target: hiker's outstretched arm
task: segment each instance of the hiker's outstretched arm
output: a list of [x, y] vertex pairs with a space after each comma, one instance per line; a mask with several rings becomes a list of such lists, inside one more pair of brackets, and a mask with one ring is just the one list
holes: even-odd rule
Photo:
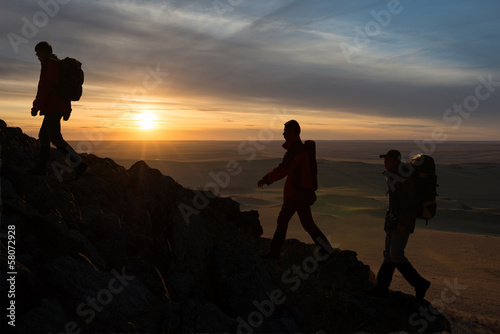
[[270, 172], [264, 176], [262, 180], [268, 185], [280, 180], [290, 174], [297, 167], [299, 163], [296, 152], [292, 152], [288, 151], [285, 155], [282, 162], [275, 168]]

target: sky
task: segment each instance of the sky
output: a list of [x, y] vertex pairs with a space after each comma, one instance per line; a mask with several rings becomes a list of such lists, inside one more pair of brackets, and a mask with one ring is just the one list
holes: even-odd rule
[[303, 139], [332, 140], [414, 140], [433, 142], [461, 140], [500, 141], [500, 2], [496, 0], [384, 0], [345, 1], [327, 0], [210, 0], [206, 1], [172, 0], [141, 1], [123, 0], [98, 1], [94, 0], [2, 0], [0, 7], [0, 117], [10, 126], [21, 127], [26, 134], [36, 137], [43, 118], [30, 116], [30, 111], [39, 78], [40, 65], [33, 50], [38, 41], [49, 41], [59, 58], [72, 57], [81, 61], [85, 76], [82, 99], [74, 103], [70, 120], [62, 124], [66, 140], [260, 140], [281, 139], [283, 123], [290, 119], [300, 121]]

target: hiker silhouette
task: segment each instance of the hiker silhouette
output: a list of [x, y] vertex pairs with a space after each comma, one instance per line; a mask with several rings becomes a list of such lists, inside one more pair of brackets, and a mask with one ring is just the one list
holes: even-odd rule
[[402, 275], [415, 289], [415, 297], [417, 301], [422, 301], [431, 283], [423, 278], [415, 269], [404, 255], [404, 250], [407, 244], [410, 234], [414, 232], [417, 210], [417, 203], [415, 183], [412, 177], [403, 177], [401, 172], [403, 167], [401, 161], [401, 155], [399, 151], [392, 149], [385, 154], [379, 156], [384, 159], [384, 164], [385, 168], [384, 175], [387, 181], [389, 189], [389, 207], [385, 219], [384, 229], [386, 232], [384, 255], [384, 260], [377, 274], [377, 285], [366, 293], [369, 295], [383, 297], [387, 295], [389, 291], [389, 287], [396, 267]]
[[287, 177], [284, 187], [284, 198], [282, 207], [277, 219], [277, 226], [271, 244], [269, 252], [263, 255], [262, 258], [274, 259], [279, 258], [283, 244], [286, 238], [286, 234], [289, 222], [293, 215], [297, 212], [301, 223], [303, 227], [309, 234], [315, 242], [325, 254], [331, 255], [334, 252], [328, 240], [315, 223], [312, 216], [311, 207], [316, 200], [315, 187], [310, 159], [310, 155], [300, 137], [300, 126], [298, 122], [293, 119], [284, 124], [284, 130], [283, 135], [286, 142], [282, 145], [286, 152], [281, 163], [257, 182], [259, 189], [265, 185], [269, 185], [285, 177]]
[[46, 175], [46, 166], [49, 159], [51, 142], [66, 158], [66, 160], [75, 170], [75, 177], [79, 178], [87, 168], [87, 164], [83, 163], [81, 158], [63, 138], [61, 132], [61, 117], [66, 121], [70, 118], [71, 110], [71, 101], [62, 99], [56, 92], [56, 88], [59, 78], [58, 58], [53, 52], [52, 47], [48, 42], [42, 41], [35, 46], [35, 52], [41, 64], [41, 69], [37, 92], [31, 111], [33, 117], [37, 116], [38, 112], [44, 117], [39, 133], [39, 156], [36, 165], [26, 172], [35, 175]]

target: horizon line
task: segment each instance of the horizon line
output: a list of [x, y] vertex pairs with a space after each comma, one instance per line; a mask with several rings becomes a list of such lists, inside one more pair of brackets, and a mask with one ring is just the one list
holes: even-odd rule
[[[218, 139], [196, 140], [197, 139], [189, 140], [178, 140], [176, 139], [164, 140], [110, 140], [90, 141], [87, 139], [71, 139], [65, 141], [72, 142], [79, 142], [83, 141], [94, 142], [237, 142], [254, 141], [256, 140], [242, 139]], [[302, 141], [309, 140], [313, 140], [319, 142], [328, 142], [326, 141], [335, 142], [403, 142], [414, 143], [417, 141], [422, 141], [424, 140], [412, 139], [414, 140], [406, 139], [339, 139], [302, 139]], [[459, 142], [464, 143], [499, 143], [500, 145], [500, 140], [448, 140], [440, 143], [436, 142], [434, 143], [438, 144], [455, 143]], [[285, 139], [276, 139], [265, 141], [268, 142], [283, 142]]]

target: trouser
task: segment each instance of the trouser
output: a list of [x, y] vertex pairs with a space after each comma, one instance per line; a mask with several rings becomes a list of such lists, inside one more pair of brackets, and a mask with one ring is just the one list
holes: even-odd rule
[[50, 147], [51, 142], [58, 148], [62, 147], [63, 148], [67, 147], [68, 143], [63, 139], [61, 132], [61, 126], [60, 121], [63, 115], [61, 114], [48, 114], [45, 115], [40, 129], [39, 136], [40, 147]]
[[283, 205], [277, 219], [277, 226], [271, 244], [271, 248], [270, 252], [273, 254], [279, 254], [281, 250], [286, 237], [286, 234], [289, 222], [296, 211], [303, 227], [317, 245], [326, 253], [331, 254], [333, 250], [328, 240], [315, 223], [312, 216], [310, 205], [303, 204], [295, 198], [285, 198]]
[[397, 263], [408, 262], [408, 261], [404, 254], [404, 250], [407, 244], [410, 234], [409, 232], [398, 233], [397, 230], [393, 230], [386, 233], [385, 245], [384, 254], [383, 252], [385, 262], [392, 262]]
[[54, 144], [59, 151], [65, 156], [66, 160], [70, 166], [75, 167], [79, 165], [82, 161], [81, 158], [63, 138], [61, 132], [61, 125], [60, 121], [63, 115], [59, 113], [60, 114], [45, 114], [39, 134], [40, 152], [38, 164], [43, 168], [47, 163], [50, 150], [50, 143]]
[[395, 231], [388, 231], [386, 235], [384, 254], [384, 261], [381, 266], [377, 275], [377, 286], [381, 288], [389, 288], [393, 274], [396, 268], [408, 282], [408, 283], [414, 287], [418, 287], [424, 285], [427, 281], [421, 276], [418, 273], [404, 255], [404, 250], [407, 244], [410, 234], [405, 232], [403, 233], [399, 233]]

